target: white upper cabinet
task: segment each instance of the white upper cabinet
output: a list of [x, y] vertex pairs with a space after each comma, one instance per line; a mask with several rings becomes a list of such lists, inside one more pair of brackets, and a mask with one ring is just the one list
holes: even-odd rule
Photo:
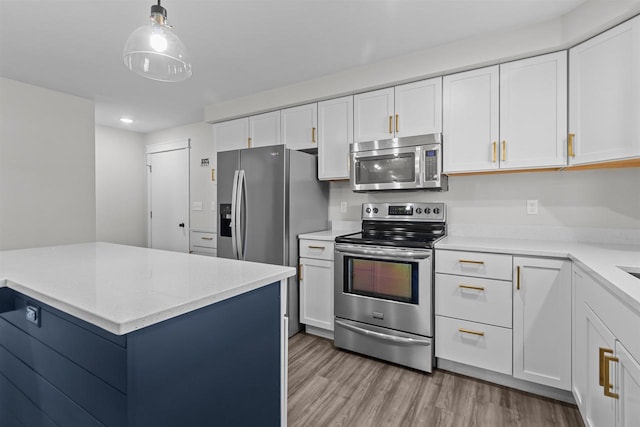
[[215, 151], [218, 152], [247, 148], [249, 135], [249, 121], [247, 117], [239, 119], [213, 124], [213, 138]]
[[567, 55], [564, 51], [551, 54], [534, 57], [500, 65], [500, 169], [537, 168], [542, 167], [565, 166], [567, 161], [566, 147], [567, 129]]
[[498, 169], [499, 165], [498, 153], [499, 119], [499, 66], [492, 66], [443, 77], [443, 169], [445, 173], [490, 170]]
[[640, 156], [640, 17], [636, 17], [571, 49], [569, 55], [569, 131], [573, 136], [573, 142], [569, 148], [569, 164], [573, 165], [623, 159]]
[[280, 131], [280, 111], [275, 111], [249, 117], [249, 147], [258, 147], [281, 144]]
[[296, 107], [281, 110], [281, 119], [282, 141], [288, 148], [297, 150], [317, 148], [318, 144], [318, 103], [313, 103]]
[[431, 79], [360, 94], [354, 96], [354, 142], [361, 142], [442, 132], [442, 79], [439, 77]]
[[318, 103], [318, 180], [325, 180], [349, 179], [350, 151], [349, 144], [353, 143], [353, 96], [347, 96]]

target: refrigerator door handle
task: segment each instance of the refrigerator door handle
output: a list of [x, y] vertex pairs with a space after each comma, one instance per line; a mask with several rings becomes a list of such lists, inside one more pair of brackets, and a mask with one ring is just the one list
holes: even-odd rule
[[237, 232], [236, 233], [237, 216], [239, 212], [237, 201], [238, 186], [239, 170], [236, 170], [234, 173], [232, 193], [231, 214], [231, 220], [230, 225], [231, 231], [232, 251], [234, 259], [239, 259], [238, 255]]
[[238, 259], [243, 260], [245, 259], [246, 251], [246, 220], [247, 188], [245, 172], [244, 170], [240, 170], [238, 180], [238, 202], [237, 227], [236, 225], [237, 233]]

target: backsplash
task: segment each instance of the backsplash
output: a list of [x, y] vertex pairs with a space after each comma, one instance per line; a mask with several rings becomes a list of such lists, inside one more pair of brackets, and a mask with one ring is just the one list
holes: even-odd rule
[[[622, 168], [578, 171], [559, 171], [463, 176], [449, 177], [449, 192], [385, 192], [353, 193], [348, 181], [332, 182], [330, 188], [329, 220], [356, 220], [360, 218], [361, 204], [367, 202], [398, 202], [403, 201], [446, 202], [448, 211], [447, 221], [450, 235], [557, 240], [575, 240], [579, 241], [640, 244], [640, 193], [637, 186], [640, 181], [640, 168]], [[526, 200], [538, 200], [538, 215], [527, 215]], [[340, 202], [347, 202], [347, 212], [340, 212]]]

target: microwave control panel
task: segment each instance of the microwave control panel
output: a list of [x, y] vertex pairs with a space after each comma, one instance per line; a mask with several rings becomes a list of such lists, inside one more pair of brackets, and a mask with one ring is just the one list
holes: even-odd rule
[[437, 180], [439, 175], [438, 154], [437, 150], [426, 150], [424, 156], [425, 154], [424, 163], [425, 167], [424, 172], [424, 177], [425, 181]]

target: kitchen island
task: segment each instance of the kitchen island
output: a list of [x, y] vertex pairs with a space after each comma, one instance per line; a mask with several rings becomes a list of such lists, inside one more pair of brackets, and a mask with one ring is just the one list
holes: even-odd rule
[[292, 268], [103, 243], [91, 243], [0, 252], [0, 425], [65, 426], [286, 425], [286, 335], [285, 300], [286, 278], [296, 273]]

